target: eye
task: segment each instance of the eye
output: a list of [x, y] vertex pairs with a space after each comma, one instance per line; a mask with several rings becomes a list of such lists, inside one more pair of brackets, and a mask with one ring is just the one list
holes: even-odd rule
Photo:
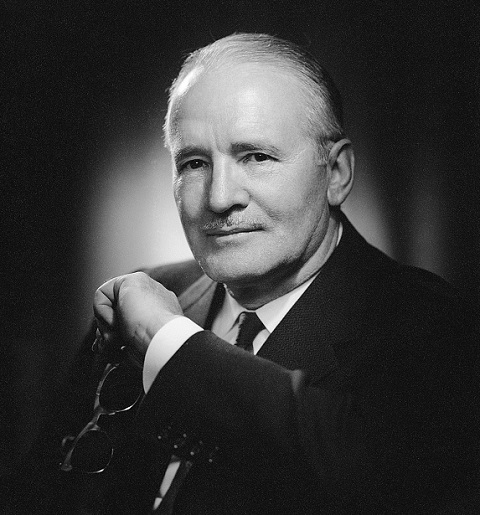
[[254, 152], [256, 153], [251, 153], [245, 156], [244, 159], [245, 162], [251, 162], [251, 161], [260, 163], [261, 162], [267, 161], [272, 159], [270, 156], [264, 153], [258, 152]]
[[186, 162], [182, 164], [177, 169], [181, 172], [189, 170], [196, 170], [204, 167], [208, 165], [207, 164], [204, 160], [200, 159], [193, 159], [191, 160]]

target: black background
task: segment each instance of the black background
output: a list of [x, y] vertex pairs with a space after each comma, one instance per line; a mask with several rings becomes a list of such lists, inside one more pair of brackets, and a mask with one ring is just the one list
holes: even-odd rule
[[[55, 401], [56, 381], [62, 376], [81, 336], [76, 333], [76, 286], [80, 283], [78, 261], [82, 214], [88, 204], [89, 184], [103, 149], [113, 141], [128, 141], [141, 153], [143, 144], [161, 127], [165, 110], [165, 92], [185, 53], [235, 31], [269, 32], [307, 46], [332, 73], [344, 97], [348, 133], [372, 154], [368, 172], [376, 178], [392, 239], [391, 254], [402, 261], [426, 267], [418, 258], [413, 242], [416, 225], [439, 215], [442, 228], [442, 272], [475, 307], [479, 307], [480, 222], [479, 135], [479, 8], [474, 1], [304, 1], [300, 3], [281, 0], [265, 2], [246, 0], [210, 2], [186, 1], [6, 1], [2, 3], [2, 138], [2, 230], [1, 313], [3, 338], [0, 349], [1, 423], [0, 471], [11, 470], [33, 440], [47, 405]], [[437, 196], [435, 203], [429, 201], [432, 183]], [[428, 212], [432, 205], [440, 206], [438, 213]]]

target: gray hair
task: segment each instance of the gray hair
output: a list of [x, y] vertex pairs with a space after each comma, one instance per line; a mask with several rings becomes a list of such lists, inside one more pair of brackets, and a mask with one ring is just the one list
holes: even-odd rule
[[267, 34], [247, 33], [235, 33], [197, 50], [187, 56], [177, 77], [169, 88], [169, 104], [164, 126], [165, 144], [170, 147], [171, 122], [174, 117], [173, 106], [179, 86], [189, 73], [196, 69], [203, 71], [218, 68], [223, 64], [235, 62], [242, 63], [256, 63], [269, 64], [288, 71], [299, 81], [300, 91], [305, 99], [306, 122], [307, 132], [318, 146], [319, 155], [322, 160], [328, 159], [329, 142], [341, 140], [344, 136], [342, 105], [341, 97], [333, 81], [326, 70], [303, 48], [291, 42]]

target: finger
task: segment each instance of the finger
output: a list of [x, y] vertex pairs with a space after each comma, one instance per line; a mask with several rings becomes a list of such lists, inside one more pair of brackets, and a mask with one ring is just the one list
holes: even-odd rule
[[121, 283], [123, 282], [123, 275], [110, 280], [101, 285], [96, 291], [94, 295], [93, 308], [95, 316], [99, 324], [100, 329], [105, 336], [104, 332], [108, 329], [112, 330], [115, 324], [115, 307]]

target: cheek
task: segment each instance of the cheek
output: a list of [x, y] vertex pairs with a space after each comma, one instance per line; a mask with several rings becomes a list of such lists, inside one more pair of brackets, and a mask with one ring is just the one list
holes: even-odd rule
[[178, 180], [174, 178], [173, 185], [173, 193], [178, 212], [181, 213], [183, 209], [183, 199], [179, 185]]
[[289, 224], [296, 224], [299, 231], [305, 223], [305, 218], [317, 218], [322, 211], [326, 200], [326, 194], [325, 181], [319, 180], [319, 176], [305, 177], [300, 182], [297, 177], [291, 177], [291, 180], [282, 184], [277, 184], [269, 191], [264, 189], [261, 194], [265, 200], [264, 205], [268, 211], [270, 217]]
[[183, 177], [176, 177], [173, 182], [173, 191], [175, 200], [182, 222], [186, 222], [195, 220], [201, 216], [203, 212], [204, 198], [203, 189], [203, 182], [198, 180], [188, 180]]
[[302, 180], [298, 182], [296, 187], [297, 195], [297, 201], [303, 206], [303, 210], [307, 211], [320, 213], [323, 209], [324, 204], [327, 202], [327, 188], [328, 182], [325, 173], [317, 168], [310, 173], [304, 176]]

